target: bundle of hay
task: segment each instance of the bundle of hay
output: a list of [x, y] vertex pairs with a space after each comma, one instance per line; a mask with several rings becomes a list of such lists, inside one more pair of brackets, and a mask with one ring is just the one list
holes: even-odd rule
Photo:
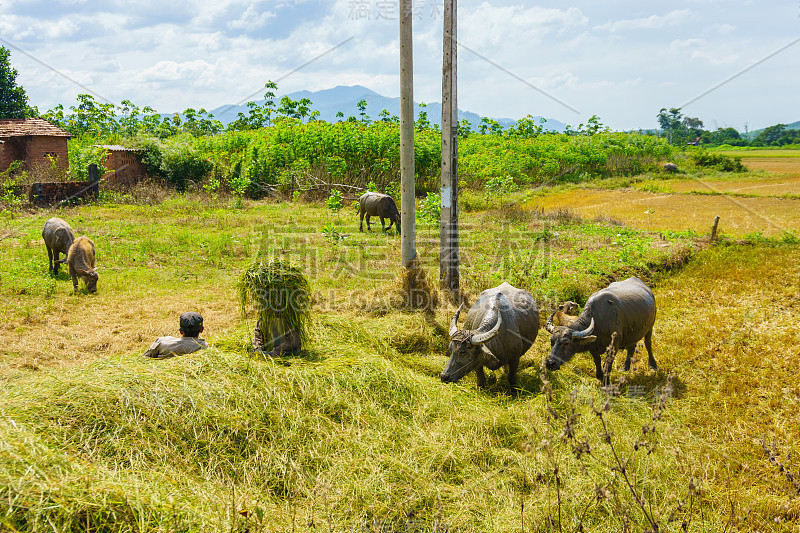
[[263, 257], [257, 257], [241, 276], [238, 286], [242, 315], [246, 317], [250, 308], [254, 310], [264, 338], [268, 338], [269, 324], [280, 323], [285, 331], [292, 329], [298, 334], [304, 346], [308, 341], [308, 325], [310, 321], [310, 284], [300, 270], [277, 258], [267, 259]]
[[402, 307], [409, 310], [416, 309], [431, 312], [435, 308], [438, 303], [438, 294], [429, 284], [425, 270], [421, 267], [416, 257], [406, 268], [402, 268], [399, 275], [399, 282], [400, 286], [399, 295]]

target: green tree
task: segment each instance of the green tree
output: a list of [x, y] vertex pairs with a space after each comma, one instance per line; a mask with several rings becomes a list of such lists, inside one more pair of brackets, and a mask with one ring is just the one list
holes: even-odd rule
[[662, 108], [657, 116], [659, 124], [670, 144], [677, 145], [681, 145], [702, 135], [703, 122], [700, 119], [691, 117], [684, 117], [680, 108]]
[[800, 131], [794, 130], [788, 130], [785, 124], [777, 124], [763, 129], [753, 140], [752, 144], [758, 146], [779, 146], [798, 142], [798, 138]]
[[10, 51], [0, 45], [0, 118], [24, 118], [27, 116], [33, 116], [33, 109], [27, 105], [28, 99], [23, 87], [16, 85], [17, 70], [11, 67], [9, 59]]
[[423, 102], [419, 102], [418, 106], [419, 108], [418, 117], [415, 123], [416, 130], [423, 130], [431, 128], [431, 123], [428, 118], [428, 114], [426, 110], [427, 104]]
[[116, 106], [111, 103], [98, 102], [94, 97], [88, 94], [80, 94], [77, 97], [80, 105], [69, 107], [73, 111], [72, 115], [65, 117], [66, 123], [65, 129], [74, 135], [91, 134], [98, 136], [110, 135], [119, 133], [119, 125], [116, 121], [115, 114]]
[[366, 99], [362, 99], [357, 102], [357, 107], [359, 111], [359, 114], [361, 118], [361, 122], [368, 125], [371, 121], [366, 111], [367, 103]]

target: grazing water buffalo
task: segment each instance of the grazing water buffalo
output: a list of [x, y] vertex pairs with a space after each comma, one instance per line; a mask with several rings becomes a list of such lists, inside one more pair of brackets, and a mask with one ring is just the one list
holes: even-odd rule
[[604, 374], [602, 356], [612, 341], [612, 333], [616, 332], [615, 349], [623, 348], [628, 351], [623, 370], [628, 371], [637, 342], [643, 338], [649, 357], [648, 361], [651, 370], [657, 370], [657, 365], [652, 353], [651, 341], [652, 331], [656, 316], [656, 307], [654, 295], [646, 284], [636, 277], [632, 277], [623, 281], [611, 283], [608, 287], [595, 293], [589, 298], [583, 311], [573, 324], [562, 326], [553, 325], [553, 315], [547, 320], [546, 329], [551, 335], [551, 351], [544, 364], [548, 369], [557, 370], [576, 353], [589, 351], [595, 362], [597, 379], [607, 385], [609, 381], [608, 376]]
[[451, 320], [449, 332], [451, 340], [449, 347], [450, 358], [439, 378], [444, 382], [456, 382], [471, 371], [475, 371], [479, 388], [486, 385], [484, 367], [494, 370], [504, 365], [508, 365], [508, 380], [513, 392], [517, 387], [517, 372], [521, 356], [530, 348], [538, 333], [539, 319], [537, 304], [530, 293], [504, 282], [498, 287], [486, 290], [481, 293], [479, 299], [469, 310], [464, 325], [464, 329], [458, 329], [457, 322], [463, 303]]
[[577, 320], [579, 307], [577, 303], [572, 301], [568, 301], [559, 305], [556, 312], [551, 317], [552, 324], [558, 326], [569, 326]]
[[81, 236], [74, 241], [68, 252], [66, 261], [69, 268], [69, 272], [72, 278], [75, 292], [77, 292], [78, 286], [78, 277], [80, 277], [84, 282], [88, 291], [94, 293], [97, 289], [96, 285], [99, 277], [95, 268], [95, 248], [93, 242], [87, 237]]
[[[52, 217], [46, 222], [43, 229], [42, 234], [47, 249], [49, 262], [49, 270], [52, 274], [58, 275], [59, 265], [66, 262], [66, 257], [69, 249], [75, 239], [73, 231], [69, 224], [65, 221], [56, 217]], [[62, 259], [59, 259], [59, 254], [66, 256]]]
[[[394, 223], [399, 234], [400, 230], [401, 217], [394, 201], [391, 196], [385, 194], [374, 192], [365, 192], [359, 199], [360, 231], [363, 231], [364, 216], [366, 215], [367, 229], [370, 230], [370, 217], [375, 216], [379, 217], [381, 221], [383, 231], [387, 231]], [[387, 217], [390, 221], [389, 226], [385, 228], [384, 221]]]

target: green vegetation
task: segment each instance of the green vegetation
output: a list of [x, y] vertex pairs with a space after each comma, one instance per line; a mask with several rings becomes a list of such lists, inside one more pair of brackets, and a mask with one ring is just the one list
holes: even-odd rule
[[720, 153], [701, 150], [703, 151], [692, 152], [691, 155], [692, 162], [696, 165], [702, 167], [712, 167], [718, 170], [726, 172], [743, 172], [748, 169], [742, 163], [741, 157], [733, 157]]
[[16, 78], [18, 74], [17, 70], [12, 67], [10, 61], [10, 51], [6, 48], [0, 45], [0, 119], [11, 118], [23, 118], [37, 115], [37, 110], [28, 106], [28, 99], [23, 87], [17, 85]]
[[657, 117], [662, 134], [674, 145], [683, 146], [688, 144], [693, 145], [740, 147], [789, 147], [800, 144], [800, 129], [796, 128], [797, 122], [789, 126], [783, 124], [776, 124], [749, 134], [742, 134], [732, 127], [718, 128], [714, 131], [705, 130], [703, 123], [699, 118], [684, 116], [680, 108], [662, 108]]
[[[366, 101], [359, 102], [359, 115], [336, 123], [321, 122], [307, 97], [296, 102], [285, 96], [275, 103], [276, 83], [267, 82], [264, 103], [248, 102], [249, 114], [242, 114], [225, 128], [205, 110], [186, 109], [183, 113], [163, 117], [150, 107], [141, 108], [126, 99], [119, 107], [98, 101], [88, 94], [78, 95], [79, 104], [66, 111], [60, 105], [43, 115], [75, 136], [70, 141], [70, 159], [76, 169], [100, 157], [95, 144], [120, 144], [142, 150], [149, 175], [183, 190], [191, 183], [213, 193], [220, 191], [257, 198], [289, 189], [308, 190], [322, 183], [364, 188], [370, 182], [378, 190], [389, 193], [399, 181], [399, 120], [384, 110], [375, 122], [366, 114]], [[665, 141], [648, 135], [610, 132], [595, 115], [586, 124], [562, 134], [547, 132], [527, 116], [505, 131], [497, 122], [486, 119], [477, 133], [464, 126], [460, 128], [459, 162], [465, 186], [481, 189], [492, 180], [511, 179], [516, 186], [544, 183], [576, 182], [621, 175], [633, 175], [655, 167], [656, 162], [669, 157], [673, 151]], [[441, 148], [440, 130], [428, 120], [423, 103], [415, 125], [415, 164], [418, 190], [422, 193], [437, 191]]]

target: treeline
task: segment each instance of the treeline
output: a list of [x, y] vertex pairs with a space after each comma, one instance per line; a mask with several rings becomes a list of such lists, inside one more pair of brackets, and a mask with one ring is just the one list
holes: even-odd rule
[[[66, 110], [60, 105], [42, 115], [74, 135], [70, 143], [70, 162], [84, 169], [89, 162], [102, 162], [101, 144], [120, 144], [140, 150], [149, 175], [183, 189], [190, 183], [199, 184], [212, 192], [222, 190], [255, 197], [280, 189], [303, 188], [322, 183], [393, 190], [399, 181], [399, 118], [383, 109], [375, 121], [369, 116], [365, 99], [358, 103], [358, 117], [338, 114], [339, 122], [320, 121], [310, 99], [275, 98], [276, 84], [268, 82], [263, 102], [247, 102], [248, 113], [239, 113], [236, 120], [225, 126], [205, 110], [186, 109], [183, 113], [162, 116], [149, 107], [140, 108], [126, 99], [120, 106], [99, 102], [89, 95], [78, 95], [78, 104]], [[486, 117], [475, 131], [467, 121], [459, 123], [459, 161], [461, 178], [465, 186], [482, 187], [495, 177], [512, 181], [518, 185], [583, 180], [614, 175], [638, 173], [670, 155], [671, 149], [665, 140], [641, 134], [612, 132], [595, 116], [567, 133], [553, 133], [529, 116], [506, 128]], [[421, 193], [438, 190], [441, 143], [439, 126], [431, 123], [423, 105], [415, 123], [415, 144], [417, 188]]]
[[662, 108], [657, 116], [662, 135], [673, 145], [694, 145], [717, 146], [726, 145], [740, 147], [748, 146], [757, 147], [777, 147], [800, 144], [800, 129], [790, 129], [784, 124], [773, 125], [759, 131], [756, 135], [742, 134], [734, 128], [730, 127], [706, 130], [702, 121], [698, 118], [685, 116], [679, 108]]

